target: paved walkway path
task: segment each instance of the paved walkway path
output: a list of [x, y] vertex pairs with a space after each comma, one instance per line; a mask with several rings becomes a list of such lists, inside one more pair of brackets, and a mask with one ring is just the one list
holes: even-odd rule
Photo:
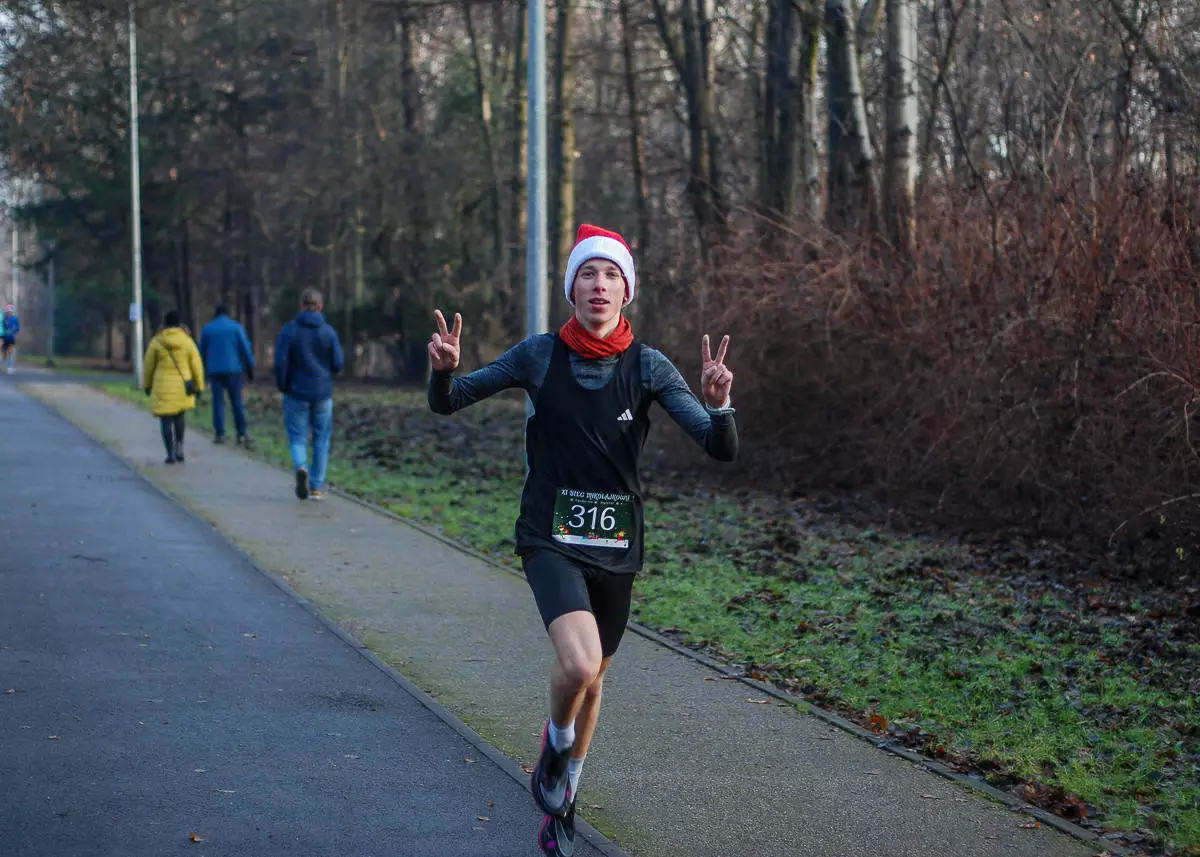
[[[3, 493], [0, 545], [0, 853], [8, 857], [163, 857], [167, 855], [273, 857], [480, 857], [534, 857], [540, 816], [520, 783], [353, 646], [208, 526], [133, 473], [122, 461], [42, 405], [3, 383], [0, 388], [0, 470]], [[577, 853], [594, 857], [599, 852], [585, 845]]]
[[[637, 857], [738, 857], [768, 853], [818, 857], [1081, 857], [1099, 850], [1050, 829], [1022, 829], [1025, 817], [879, 749], [787, 704], [749, 704], [755, 692], [739, 682], [718, 680], [714, 670], [642, 637], [628, 635], [609, 675], [601, 723], [584, 774], [581, 801], [584, 816]], [[58, 384], [30, 388], [214, 526], [510, 756], [530, 762], [545, 714], [546, 680], [551, 654], [526, 585], [515, 575], [456, 550], [428, 534], [345, 499], [330, 495], [322, 504], [295, 501], [287, 472], [193, 435], [184, 467], [164, 467], [157, 426], [145, 412], [81, 386]]]

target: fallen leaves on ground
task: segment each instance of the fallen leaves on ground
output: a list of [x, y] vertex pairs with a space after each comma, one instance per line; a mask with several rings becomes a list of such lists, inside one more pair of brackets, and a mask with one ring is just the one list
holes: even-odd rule
[[1019, 797], [1027, 802], [1049, 810], [1070, 820], [1075, 821], [1086, 819], [1088, 815], [1088, 806], [1080, 798], [1067, 792], [1060, 787], [1050, 787], [1028, 783], [1022, 783], [1014, 791]]
[[199, 837], [195, 832], [191, 832], [189, 838], [191, 842], [198, 843], [204, 842], [205, 840]]

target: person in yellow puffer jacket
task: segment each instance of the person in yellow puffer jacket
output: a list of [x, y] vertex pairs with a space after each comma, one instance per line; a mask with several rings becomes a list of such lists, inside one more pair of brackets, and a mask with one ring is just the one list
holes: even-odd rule
[[[145, 356], [143, 373], [146, 395], [151, 396], [151, 408], [153, 415], [159, 418], [163, 440], [167, 452], [166, 463], [184, 462], [183, 445], [186, 412], [195, 407], [196, 397], [204, 388], [204, 369], [197, 346], [180, 323], [179, 313], [173, 309], [164, 315], [164, 327], [150, 342]], [[188, 381], [192, 384], [196, 395], [189, 394]]]

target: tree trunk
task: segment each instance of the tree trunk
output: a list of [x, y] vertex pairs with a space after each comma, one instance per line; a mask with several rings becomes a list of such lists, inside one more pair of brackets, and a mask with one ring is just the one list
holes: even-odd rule
[[256, 341], [258, 331], [257, 318], [258, 314], [257, 277], [249, 274], [251, 260], [247, 259], [247, 276], [243, 288], [241, 315], [243, 324], [252, 343]]
[[575, 147], [575, 129], [573, 115], [574, 70], [571, 55], [572, 26], [570, 0], [557, 0], [557, 11], [555, 52], [553, 60], [551, 120], [553, 124], [549, 142], [549, 243], [548, 254], [550, 283], [554, 284], [560, 281], [573, 242], [575, 213], [574, 153]]
[[510, 136], [511, 140], [509, 184], [510, 188], [508, 225], [509, 229], [507, 277], [507, 292], [497, 314], [506, 329], [518, 329], [519, 319], [517, 313], [520, 305], [518, 285], [524, 246], [525, 217], [526, 121], [525, 75], [526, 57], [526, 1], [516, 3], [516, 22], [511, 63], [510, 114]]
[[825, 10], [828, 41], [827, 57], [828, 67], [827, 97], [829, 116], [828, 147], [829, 161], [828, 178], [827, 223], [835, 230], [849, 232], [872, 229], [875, 220], [871, 211], [877, 200], [872, 187], [873, 156], [859, 72], [855, 22], [851, 18], [848, 0], [826, 0]]
[[697, 19], [693, 3], [700, 0], [682, 0], [682, 28], [684, 63], [683, 81], [688, 105], [688, 124], [690, 160], [687, 192], [702, 230], [715, 219], [708, 186], [709, 162], [710, 153], [705, 133], [707, 119], [705, 112], [707, 101], [703, 96], [704, 78]]
[[804, 33], [801, 67], [802, 80], [798, 92], [801, 103], [802, 128], [800, 141], [803, 182], [803, 200], [805, 213], [815, 221], [820, 221], [822, 204], [818, 86], [818, 74], [822, 29], [814, 24], [810, 24]]
[[[423, 168], [420, 116], [420, 94], [416, 63], [415, 26], [410, 13], [404, 13], [402, 19], [401, 83], [404, 119], [404, 153], [407, 164], [405, 193], [409, 203], [409, 237], [406, 255], [408, 263], [408, 278], [411, 295], [420, 296], [417, 303], [425, 313], [431, 314], [433, 306], [425, 306], [430, 302], [429, 285], [426, 281], [426, 244], [429, 219]], [[415, 331], [404, 329], [406, 377], [410, 380], [425, 379], [428, 369], [428, 360], [423, 337], [415, 335]], [[421, 319], [423, 325], [428, 323], [426, 317]]]
[[[767, 11], [767, 21], [762, 20], [764, 4], [756, 3], [752, 8], [749, 30], [746, 34], [746, 64], [747, 94], [750, 101], [754, 127], [759, 130], [755, 148], [755, 156], [757, 188], [756, 192], [760, 208], [766, 208], [765, 202], [770, 144], [769, 136], [773, 131], [773, 123], [768, 121], [767, 93], [769, 85], [767, 67], [770, 62], [772, 44], [771, 37], [776, 9], [776, 0], [769, 0], [765, 4]], [[760, 60], [759, 53], [761, 47], [765, 60]]]
[[629, 0], [619, 0], [619, 12], [622, 40], [623, 68], [630, 140], [634, 195], [637, 214], [637, 236], [634, 248], [639, 254], [647, 254], [650, 244], [650, 220], [647, 184], [644, 165], [644, 149], [642, 137], [636, 71], [633, 54], [634, 34], [629, 17]]
[[493, 253], [492, 264], [494, 268], [503, 264], [503, 225], [501, 215], [501, 177], [493, 135], [491, 101], [484, 75], [482, 57], [472, 17], [470, 0], [463, 0], [463, 9], [472, 57], [481, 134], [484, 144], [489, 174], [489, 230], [492, 237]]
[[231, 257], [232, 253], [233, 212], [230, 199], [231, 191], [227, 182], [225, 202], [222, 219], [221, 281], [220, 301], [227, 306], [231, 305], [233, 290], [233, 277]]
[[721, 192], [721, 168], [715, 92], [715, 62], [712, 33], [712, 0], [696, 0], [701, 86], [699, 96], [701, 108], [701, 122], [707, 154], [706, 192], [714, 223], [724, 223], [726, 209]]
[[768, 19], [765, 61], [763, 115], [764, 168], [759, 196], [761, 208], [775, 217], [786, 217], [790, 212], [795, 181], [796, 121], [797, 100], [794, 94], [797, 82], [792, 71], [796, 24], [792, 0], [771, 0]]
[[180, 220], [177, 246], [178, 252], [177, 270], [178, 298], [180, 309], [191, 324], [198, 327], [195, 302], [190, 275], [190, 233], [189, 222], [186, 217]]
[[681, 35], [677, 38], [672, 30], [663, 0], [652, 0], [655, 21], [661, 38], [678, 76], [687, 107], [687, 131], [689, 154], [689, 171], [686, 194], [702, 233], [711, 225], [724, 220], [725, 206], [719, 191], [720, 170], [716, 161], [716, 136], [711, 88], [713, 79], [709, 41], [710, 25], [707, 0], [681, 0]]
[[1161, 118], [1163, 130], [1163, 145], [1166, 191], [1166, 203], [1165, 214], [1167, 223], [1174, 229], [1179, 225], [1177, 192], [1178, 188], [1178, 173], [1176, 147], [1176, 120], [1174, 114], [1175, 103], [1171, 95], [1166, 96], [1167, 103], [1161, 112]]
[[1108, 144], [1105, 154], [1111, 177], [1114, 181], [1119, 178], [1124, 171], [1124, 166], [1129, 156], [1129, 112], [1133, 87], [1134, 69], [1132, 62], [1128, 62], [1126, 68], [1114, 84], [1112, 104], [1112, 115], [1108, 125]]
[[911, 253], [915, 251], [916, 233], [915, 211], [916, 143], [919, 119], [917, 89], [917, 33], [914, 0], [887, 0], [887, 77], [885, 175], [886, 227], [896, 245]]
[[930, 87], [930, 101], [920, 144], [921, 149], [917, 168], [918, 182], [917, 197], [922, 194], [932, 175], [935, 148], [939, 148], [938, 122], [940, 117], [944, 84], [956, 51], [960, 23], [971, 0], [962, 0], [957, 11], [952, 0], [947, 0], [945, 6], [949, 13], [948, 29], [943, 37], [941, 29], [942, 20], [936, 8], [931, 15], [939, 54], [936, 60], [935, 75]]

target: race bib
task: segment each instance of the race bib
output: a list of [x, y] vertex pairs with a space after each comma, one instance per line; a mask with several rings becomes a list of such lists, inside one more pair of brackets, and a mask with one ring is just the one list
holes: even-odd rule
[[629, 494], [582, 491], [564, 488], [557, 491], [552, 537], [561, 543], [591, 547], [622, 549], [629, 548], [634, 519], [634, 496]]

